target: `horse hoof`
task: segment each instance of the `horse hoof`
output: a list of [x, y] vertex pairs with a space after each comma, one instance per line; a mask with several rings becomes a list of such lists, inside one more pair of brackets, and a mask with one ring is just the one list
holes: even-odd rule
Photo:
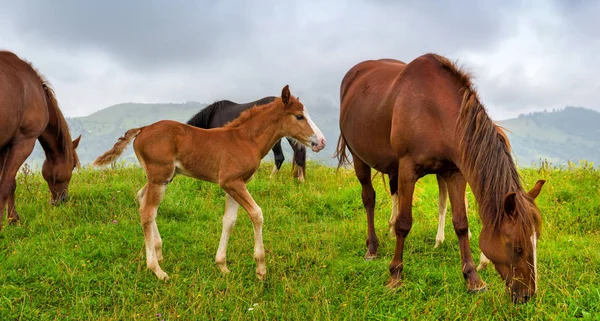
[[378, 255], [376, 253], [374, 254], [367, 253], [364, 257], [364, 260], [367, 261], [372, 261], [376, 259]]
[[483, 285], [477, 288], [467, 290], [471, 294], [475, 294], [482, 293], [487, 291], [487, 285]]
[[160, 271], [156, 273], [157, 278], [162, 281], [167, 281], [171, 278], [163, 271]]
[[225, 263], [217, 263], [217, 265], [219, 269], [222, 274], [226, 274], [230, 273], [230, 271], [227, 267]]
[[387, 284], [386, 287], [387, 288], [390, 290], [395, 290], [401, 287], [403, 284], [400, 278], [391, 278]]
[[259, 280], [261, 281], [265, 281], [266, 277], [266, 273], [264, 274], [259, 273], [257, 272], [256, 274]]

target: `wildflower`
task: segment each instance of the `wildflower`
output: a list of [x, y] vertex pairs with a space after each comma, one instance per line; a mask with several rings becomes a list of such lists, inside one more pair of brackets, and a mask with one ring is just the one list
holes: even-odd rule
[[113, 220], [113, 224], [116, 224], [118, 222], [115, 220]]

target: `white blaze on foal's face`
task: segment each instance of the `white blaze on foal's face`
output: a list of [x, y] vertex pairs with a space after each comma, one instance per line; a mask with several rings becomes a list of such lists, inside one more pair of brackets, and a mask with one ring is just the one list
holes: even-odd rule
[[326, 141], [324, 136], [321, 131], [312, 120], [309, 115], [307, 110], [304, 106], [303, 113], [305, 118], [312, 130], [313, 130], [314, 134], [309, 138], [312, 150], [316, 152], [320, 151], [321, 150], [325, 147]]

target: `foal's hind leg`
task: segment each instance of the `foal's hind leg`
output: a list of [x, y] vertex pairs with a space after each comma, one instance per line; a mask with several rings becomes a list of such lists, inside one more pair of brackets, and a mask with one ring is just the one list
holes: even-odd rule
[[228, 241], [230, 235], [236, 222], [239, 205], [234, 198], [227, 194], [226, 202], [225, 207], [225, 212], [222, 220], [222, 224], [223, 224], [221, 237], [215, 260], [217, 265], [222, 273], [230, 273], [229, 269], [227, 268], [226, 257], [226, 253]]
[[464, 276], [468, 283], [468, 292], [478, 292], [486, 289], [486, 284], [480, 278], [477, 273], [472, 257], [468, 236], [469, 231], [465, 205], [465, 199], [466, 181], [464, 177], [459, 171], [446, 178], [448, 186], [448, 190], [452, 207], [454, 229], [459, 240], [462, 264], [462, 271]]
[[374, 222], [374, 209], [376, 198], [376, 194], [373, 188], [371, 178], [371, 168], [359, 158], [353, 155], [353, 162], [356, 175], [362, 187], [362, 197], [363, 205], [366, 211], [368, 227], [368, 233], [366, 242], [367, 248], [367, 252], [365, 255], [365, 260], [371, 260], [377, 257], [378, 244], [379, 242], [375, 231]]
[[144, 234], [147, 266], [161, 280], [167, 280], [168, 276], [161, 268], [158, 262], [157, 247], [156, 240], [161, 238], [160, 237], [156, 223], [157, 209], [163, 197], [166, 187], [165, 183], [159, 184], [149, 182], [146, 186], [146, 192], [142, 200], [140, 208], [140, 216]]

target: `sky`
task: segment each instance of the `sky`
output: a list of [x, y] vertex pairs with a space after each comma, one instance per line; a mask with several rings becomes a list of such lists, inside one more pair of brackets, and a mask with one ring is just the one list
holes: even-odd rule
[[[112, 105], [125, 102], [175, 102], [196, 101], [209, 103], [222, 99], [244, 102], [271, 95], [279, 96], [284, 85], [289, 84], [291, 92], [306, 102], [328, 101], [339, 107], [339, 86], [344, 75], [353, 65], [368, 59], [393, 58], [408, 62], [425, 53], [434, 52], [454, 60], [473, 74], [481, 99], [493, 119], [498, 120], [515, 117], [522, 113], [579, 106], [600, 110], [600, 65], [597, 58], [600, 47], [600, 1], [570, 0], [523, 1], [505, 0], [501, 1], [301, 0], [248, 1], [224, 0], [191, 1], [117, 0], [88, 1], [74, 0], [3, 0], [0, 4], [0, 49], [10, 50], [32, 63], [53, 84], [63, 113], [69, 117], [84, 116]], [[306, 107], [310, 110], [324, 107], [316, 104]]]

